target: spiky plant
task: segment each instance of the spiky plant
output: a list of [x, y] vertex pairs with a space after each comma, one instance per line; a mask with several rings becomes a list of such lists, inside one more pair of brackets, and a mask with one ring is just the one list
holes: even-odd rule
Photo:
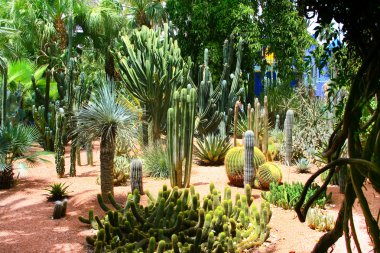
[[156, 178], [168, 178], [169, 176], [169, 170], [167, 149], [161, 145], [159, 144], [155, 144], [151, 146], [149, 146], [143, 150], [142, 158], [143, 160], [143, 171], [149, 176]]
[[105, 198], [108, 192], [113, 193], [113, 177], [116, 134], [119, 129], [125, 128], [129, 129], [129, 132], [132, 136], [136, 134], [133, 130], [136, 116], [132, 111], [122, 106], [117, 99], [117, 94], [111, 81], [103, 81], [103, 83], [93, 95], [88, 105], [84, 106], [76, 115], [74, 118], [77, 122], [77, 128], [75, 131], [79, 138], [86, 139], [91, 139], [100, 138], [100, 167], [101, 189], [102, 194]]
[[229, 141], [229, 137], [223, 137], [219, 135], [210, 134], [202, 138], [197, 139], [195, 147], [195, 154], [199, 160], [201, 164], [208, 165], [216, 165], [223, 164], [226, 155], [231, 146]]
[[66, 182], [62, 182], [64, 183], [53, 183], [46, 189], [44, 190], [48, 191], [49, 197], [48, 195], [48, 200], [51, 201], [61, 200], [66, 197], [68, 196], [68, 194], [67, 190], [70, 185], [66, 185]]
[[308, 173], [310, 170], [310, 163], [308, 159], [304, 158], [300, 158], [296, 163], [296, 168], [298, 173]]
[[34, 155], [26, 157], [24, 155], [32, 145], [34, 143], [39, 139], [38, 131], [34, 127], [18, 124], [15, 126], [8, 124], [0, 129], [0, 189], [4, 189], [11, 188], [14, 184], [14, 179], [13, 162], [18, 159], [23, 158], [27, 158], [27, 161], [34, 161]]

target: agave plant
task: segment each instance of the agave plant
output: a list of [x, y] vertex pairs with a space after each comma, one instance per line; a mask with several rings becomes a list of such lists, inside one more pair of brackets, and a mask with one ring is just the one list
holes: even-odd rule
[[70, 185], [66, 185], [66, 182], [62, 182], [64, 183], [53, 183], [46, 189], [45, 189], [48, 193], [49, 194], [48, 199], [50, 201], [62, 200], [64, 198], [68, 196], [68, 194], [67, 190]]
[[34, 127], [18, 124], [15, 126], [8, 124], [0, 129], [0, 189], [4, 189], [11, 188], [14, 184], [14, 171], [13, 162], [18, 159], [24, 158], [28, 161], [33, 163], [35, 156], [34, 154], [26, 157], [24, 155], [32, 145], [33, 143], [37, 142], [39, 137], [38, 132]]
[[300, 158], [297, 162], [296, 164], [297, 172], [300, 173], [309, 173], [310, 167], [310, 163], [308, 159], [304, 158]]
[[199, 160], [201, 164], [210, 165], [218, 165], [223, 164], [225, 156], [231, 146], [230, 142], [228, 137], [223, 137], [219, 135], [210, 134], [206, 136], [197, 140], [195, 147], [195, 154]]
[[169, 167], [167, 149], [163, 146], [158, 143], [153, 145], [152, 145], [145, 148], [142, 155], [144, 167], [143, 165], [144, 174], [145, 173], [150, 176], [156, 178], [169, 178]]

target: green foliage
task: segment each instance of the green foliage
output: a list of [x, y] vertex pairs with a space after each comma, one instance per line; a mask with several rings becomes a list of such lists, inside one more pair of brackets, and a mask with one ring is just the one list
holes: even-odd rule
[[169, 37], [168, 32], [168, 28], [166, 25], [163, 31], [161, 29], [155, 30], [143, 26], [140, 30], [133, 30], [131, 34], [122, 36], [121, 43], [122, 47], [118, 51], [117, 55], [122, 78], [126, 89], [135, 97], [139, 100], [148, 117], [145, 121], [152, 122], [152, 134], [154, 142], [159, 139], [164, 126], [167, 112], [170, 105], [173, 90], [186, 83], [188, 78], [188, 69], [191, 65], [191, 62], [185, 63], [181, 55], [181, 52], [176, 41]]
[[149, 146], [145, 148], [144, 148], [142, 156], [143, 162], [143, 170], [148, 176], [156, 178], [169, 178], [169, 174], [168, 153], [167, 148], [162, 145], [158, 144], [154, 144], [156, 145]]
[[220, 135], [208, 134], [210, 135], [205, 136], [202, 138], [198, 138], [195, 147], [195, 151], [194, 153], [199, 160], [200, 163], [206, 165], [216, 165], [223, 164], [226, 155], [228, 151], [231, 147], [231, 144], [228, 137], [224, 137], [224, 138]]
[[304, 158], [300, 158], [296, 163], [296, 168], [298, 173], [309, 173], [310, 169], [310, 161], [308, 159]]
[[49, 201], [54, 201], [61, 200], [69, 195], [67, 190], [70, 185], [67, 185], [65, 181], [64, 183], [51, 183], [53, 184], [49, 185], [49, 188], [45, 189], [48, 193], [49, 195], [48, 197]]
[[[286, 183], [280, 185], [276, 183], [271, 183], [269, 188], [270, 192], [262, 192], [262, 197], [270, 203], [283, 208], [284, 209], [290, 209], [294, 208], [296, 204], [299, 200], [304, 187], [302, 183], [298, 182], [294, 183], [294, 182], [290, 184]], [[316, 206], [320, 208], [325, 208], [325, 204], [331, 200], [331, 193], [327, 196], [325, 190], [315, 201], [312, 205], [312, 207]], [[320, 188], [317, 184], [313, 184], [308, 190], [306, 195], [305, 204], [313, 194]]]
[[277, 164], [270, 162], [265, 162], [264, 164], [260, 165], [260, 166], [257, 172], [257, 178], [262, 189], [267, 189], [269, 188], [271, 183], [277, 183], [277, 184], [281, 183], [282, 179], [282, 173], [281, 169]]
[[157, 252], [189, 252], [193, 250], [197, 252], [240, 252], [260, 246], [269, 236], [270, 230], [268, 224], [271, 217], [271, 211], [268, 202], [262, 202], [260, 211], [252, 201], [251, 192], [247, 190], [247, 195], [236, 195], [236, 201], [234, 205], [231, 196], [231, 189], [227, 186], [223, 200], [220, 192], [216, 190], [214, 185], [210, 183], [210, 193], [201, 200], [193, 187], [189, 189], [179, 190], [177, 186], [170, 190], [165, 184], [155, 199], [148, 191], [148, 206], [144, 207], [140, 204], [140, 196], [137, 190], [128, 195], [128, 199], [125, 206], [117, 204], [111, 194], [107, 195], [113, 206], [114, 210], [105, 205], [102, 197], [98, 195], [99, 204], [106, 213], [102, 219], [94, 215], [91, 209], [88, 218], [79, 217], [80, 221], [98, 230], [96, 235], [87, 237], [86, 242], [93, 246], [96, 252], [122, 251]]
[[[228, 179], [232, 185], [242, 187], [244, 180], [244, 148], [239, 146], [238, 147], [234, 147], [229, 150], [226, 155], [225, 160], [225, 167]], [[254, 169], [259, 168], [259, 166], [266, 162], [265, 155], [256, 147], [254, 147]]]
[[319, 208], [315, 207], [316, 208], [310, 208], [307, 214], [306, 219], [309, 227], [316, 230], [323, 232], [330, 231], [334, 228], [335, 224], [334, 217], [333, 215], [327, 213]]

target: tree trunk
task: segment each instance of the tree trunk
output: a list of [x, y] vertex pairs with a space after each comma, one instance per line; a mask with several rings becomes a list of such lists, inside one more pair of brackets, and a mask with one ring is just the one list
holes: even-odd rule
[[6, 168], [2, 168], [2, 170], [0, 170], [0, 189], [8, 189], [14, 186], [14, 180], [13, 176], [14, 176], [12, 164], [9, 165], [6, 165]]
[[108, 199], [107, 194], [110, 192], [113, 196], [113, 177], [115, 146], [115, 142], [116, 130], [112, 129], [110, 134], [108, 136], [105, 132], [101, 137], [100, 150], [100, 169], [101, 189], [101, 193], [104, 200], [108, 203]]
[[108, 48], [107, 49], [105, 55], [105, 70], [107, 78], [109, 78], [111, 80], [115, 80], [115, 64], [114, 57], [111, 52], [110, 52]]
[[147, 147], [149, 143], [148, 126], [148, 116], [146, 110], [146, 106], [142, 104], [142, 110], [143, 108], [142, 117], [142, 130], [143, 144], [146, 148]]

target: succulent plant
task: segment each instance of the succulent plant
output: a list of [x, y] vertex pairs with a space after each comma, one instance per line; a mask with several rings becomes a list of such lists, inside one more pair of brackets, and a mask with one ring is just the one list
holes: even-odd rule
[[310, 169], [310, 163], [308, 159], [304, 158], [300, 158], [296, 163], [296, 168], [298, 173], [309, 173]]
[[[225, 167], [228, 178], [231, 184], [235, 186], [242, 187], [244, 183], [244, 147], [239, 146], [230, 149], [227, 153], [225, 160]], [[263, 153], [256, 147], [254, 147], [254, 167], [257, 168], [265, 162], [265, 157]]]
[[168, 158], [167, 147], [166, 149], [163, 145], [157, 144], [153, 144], [155, 145], [149, 146], [143, 150], [142, 159], [143, 159], [143, 163], [144, 165], [143, 170], [145, 174], [151, 177], [158, 178], [169, 178], [169, 169]]
[[126, 185], [128, 180], [130, 177], [130, 162], [128, 158], [123, 156], [115, 156], [114, 161], [114, 171], [113, 175], [114, 177], [114, 186]]
[[142, 175], [142, 163], [140, 159], [133, 159], [131, 162], [130, 166], [131, 176], [131, 189], [133, 193], [136, 189], [139, 194], [144, 194], [143, 188]]
[[330, 231], [334, 228], [335, 224], [334, 216], [324, 211], [319, 208], [310, 208], [308, 212], [307, 213], [306, 219], [309, 227], [316, 230], [324, 232], [326, 231]]
[[64, 198], [68, 196], [68, 194], [67, 190], [70, 185], [66, 185], [66, 182], [62, 183], [54, 183], [48, 186], [50, 187], [44, 190], [48, 191], [48, 195], [49, 193], [48, 200], [51, 201], [61, 200]]
[[228, 151], [231, 147], [231, 145], [229, 141], [229, 137], [224, 137], [224, 138], [220, 135], [210, 134], [202, 138], [198, 138], [196, 142], [195, 148], [195, 152], [194, 152], [196, 156], [199, 160], [201, 164], [206, 165], [216, 165], [223, 164], [226, 155]]
[[260, 211], [252, 200], [249, 186], [244, 195], [236, 194], [234, 205], [231, 196], [231, 189], [227, 186], [224, 191], [224, 199], [217, 190], [214, 184], [210, 184], [210, 193], [201, 200], [193, 186], [182, 190], [175, 186], [171, 191], [165, 184], [156, 199], [147, 191], [148, 204], [145, 208], [140, 203], [140, 196], [137, 189], [133, 194], [129, 194], [125, 206], [118, 204], [110, 193], [108, 196], [113, 208], [108, 207], [99, 193], [98, 198], [99, 205], [106, 213], [102, 219], [95, 215], [90, 209], [88, 218], [79, 217], [79, 220], [97, 230], [97, 234], [86, 238], [87, 243], [94, 247], [95, 252], [210, 252], [242, 252], [259, 246], [269, 237], [270, 229], [268, 225], [271, 215], [269, 203], [262, 201]]
[[282, 179], [282, 172], [279, 166], [276, 164], [272, 162], [266, 162], [260, 166], [257, 173], [257, 177], [259, 181], [261, 188], [266, 189], [268, 189], [271, 183], [280, 183]]
[[59, 201], [59, 200], [55, 202], [54, 211], [53, 209], [53, 214], [52, 218], [55, 219], [59, 219], [65, 216], [66, 214], [67, 207], [68, 201], [67, 199], [62, 200], [64, 201]]

